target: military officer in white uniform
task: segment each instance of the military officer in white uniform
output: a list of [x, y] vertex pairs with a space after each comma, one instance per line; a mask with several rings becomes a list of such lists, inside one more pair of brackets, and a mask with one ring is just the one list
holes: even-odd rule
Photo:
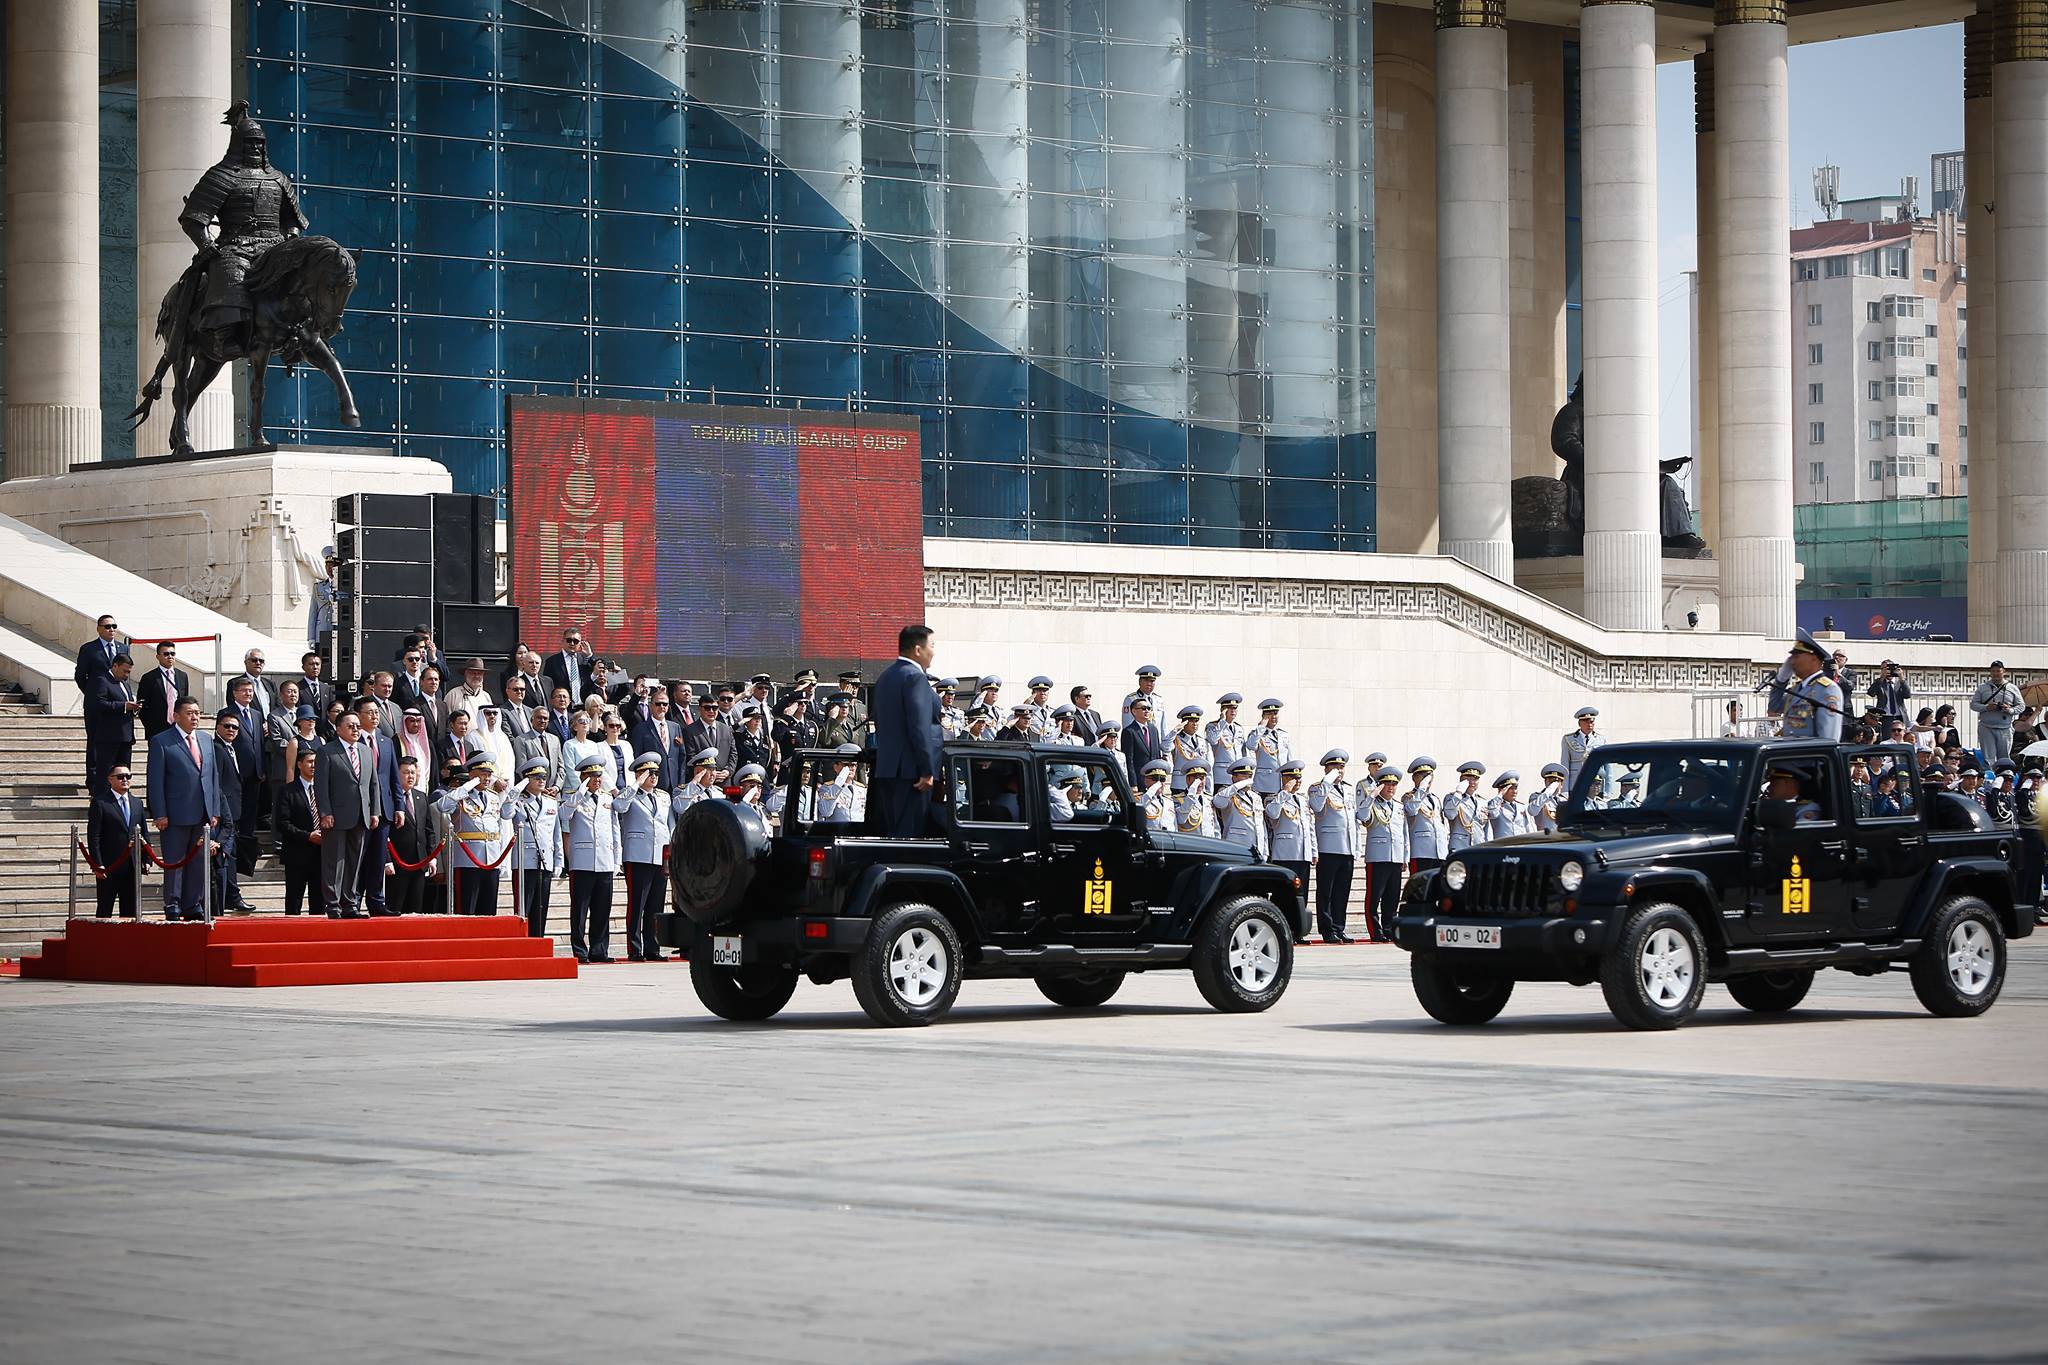
[[1218, 838], [1218, 826], [1208, 781], [1209, 769], [1207, 763], [1197, 763], [1187, 769], [1187, 790], [1177, 798], [1178, 832]]
[[1376, 790], [1380, 773], [1389, 761], [1385, 752], [1374, 751], [1366, 755], [1363, 761], [1366, 767], [1366, 776], [1359, 785], [1360, 796], [1362, 800], [1369, 800]]
[[1145, 764], [1142, 773], [1144, 786], [1138, 801], [1146, 828], [1166, 832], [1174, 832], [1178, 822], [1176, 804], [1170, 779], [1173, 769], [1166, 759], [1154, 759]]
[[496, 915], [500, 868], [487, 866], [498, 861], [507, 817], [504, 809], [509, 780], [496, 778], [496, 763], [491, 755], [479, 753], [467, 763], [468, 780], [443, 794], [435, 805], [449, 820], [448, 830], [450, 867], [456, 882], [457, 915]]
[[1479, 784], [1486, 771], [1486, 764], [1475, 759], [1461, 763], [1457, 771], [1464, 785], [1444, 799], [1443, 808], [1447, 833], [1446, 844], [1448, 856], [1489, 839], [1489, 830], [1486, 821], [1486, 799], [1480, 795]]
[[1071, 821], [1077, 809], [1087, 809], [1086, 775], [1077, 768], [1065, 768], [1056, 771], [1048, 788], [1048, 800], [1051, 820], [1055, 823]]
[[1440, 803], [1433, 791], [1433, 780], [1437, 765], [1433, 758], [1425, 755], [1412, 760], [1408, 770], [1412, 781], [1411, 789], [1402, 797], [1402, 806], [1407, 828], [1408, 844], [1407, 870], [1411, 872], [1440, 866], [1444, 860], [1446, 841]]
[[1218, 813], [1219, 837], [1243, 847], [1247, 847], [1263, 858], [1267, 853], [1263, 798], [1255, 791], [1253, 782], [1254, 764], [1248, 759], [1238, 759], [1230, 770], [1231, 784], [1212, 797], [1212, 804]]
[[620, 840], [620, 858], [627, 882], [626, 946], [628, 961], [667, 961], [657, 939], [657, 926], [666, 902], [665, 864], [673, 825], [670, 794], [658, 787], [663, 761], [657, 752], [640, 753], [633, 766], [634, 785], [615, 800]]
[[683, 786], [676, 789], [672, 801], [672, 815], [678, 824], [684, 810], [702, 800], [725, 800], [725, 796], [716, 779], [720, 757], [716, 749], [705, 749], [690, 760], [690, 776]]
[[1591, 752], [1604, 742], [1604, 738], [1597, 730], [1598, 707], [1589, 706], [1580, 707], [1575, 713], [1577, 728], [1562, 737], [1560, 761], [1565, 771], [1564, 785], [1568, 790], [1575, 785], [1581, 770]]
[[860, 752], [860, 746], [848, 743], [838, 746], [833, 761], [833, 775], [817, 788], [817, 822], [829, 824], [857, 824], [864, 819], [864, 791], [855, 780]]
[[1488, 802], [1486, 816], [1490, 839], [1502, 839], [1529, 832], [1527, 811], [1519, 797], [1519, 773], [1508, 769], [1498, 776], [1493, 785], [1497, 795]]
[[1539, 833], [1555, 833], [1558, 828], [1557, 813], [1566, 796], [1566, 769], [1562, 763], [1546, 763], [1541, 770], [1544, 785], [1528, 802], [1528, 815], [1532, 830]]
[[1363, 826], [1362, 856], [1366, 866], [1366, 911], [1371, 941], [1389, 941], [1392, 916], [1399, 900], [1407, 854], [1406, 818], [1396, 797], [1400, 773], [1388, 766], [1377, 773], [1370, 795], [1362, 785], [1359, 794], [1358, 823]]
[[1255, 788], [1263, 796], [1280, 791], [1280, 769], [1294, 757], [1288, 732], [1279, 725], [1282, 703], [1276, 698], [1267, 698], [1260, 704], [1261, 724], [1254, 729], [1248, 741], [1249, 754], [1255, 766]]
[[1159, 751], [1165, 749], [1170, 729], [1167, 719], [1168, 712], [1164, 698], [1157, 693], [1156, 688], [1161, 671], [1156, 664], [1144, 664], [1136, 672], [1137, 688], [1124, 698], [1121, 709], [1121, 726], [1128, 726], [1132, 721], [1132, 702], [1140, 697], [1146, 698], [1151, 704], [1150, 724], [1157, 734]]
[[1206, 737], [1200, 731], [1203, 712], [1201, 707], [1191, 704], [1182, 708], [1178, 714], [1180, 725], [1171, 737], [1168, 747], [1168, 756], [1171, 762], [1171, 785], [1175, 791], [1185, 790], [1187, 768], [1194, 763], [1207, 764], [1212, 756]]
[[1350, 755], [1342, 748], [1333, 748], [1322, 756], [1323, 777], [1306, 793], [1315, 819], [1316, 849], [1315, 888], [1318, 931], [1325, 942], [1342, 944], [1354, 941], [1346, 932], [1349, 901], [1358, 850], [1358, 826], [1355, 814], [1356, 795], [1344, 776]]
[[1205, 727], [1204, 737], [1209, 747], [1210, 772], [1227, 774], [1231, 764], [1248, 756], [1246, 748], [1247, 730], [1236, 718], [1243, 699], [1241, 694], [1233, 691], [1225, 693], [1217, 699], [1219, 718]]
[[[581, 786], [561, 800], [557, 817], [562, 841], [563, 864], [569, 871], [571, 899], [571, 949], [579, 962], [608, 963], [613, 884], [620, 865], [620, 840], [610, 759], [602, 755], [587, 757], [578, 768]], [[715, 751], [710, 751], [713, 765], [718, 760]]]
[[1050, 712], [1054, 728], [1043, 738], [1045, 743], [1073, 747], [1086, 747], [1086, 740], [1077, 732], [1076, 725], [1079, 715], [1077, 709], [1070, 704], [1061, 704]]
[[1280, 790], [1265, 797], [1264, 810], [1268, 828], [1268, 846], [1271, 859], [1291, 872], [1301, 890], [1306, 892], [1312, 867], [1316, 858], [1315, 817], [1302, 786], [1305, 765], [1300, 759], [1290, 759], [1280, 767]]
[[521, 785], [507, 800], [506, 813], [511, 822], [518, 849], [511, 859], [514, 873], [519, 879], [520, 906], [528, 921], [530, 937], [545, 937], [552, 881], [560, 866], [557, 826], [558, 801], [546, 791], [552, 765], [544, 755], [527, 759], [518, 769]]
[[1032, 677], [1028, 684], [1029, 700], [1026, 704], [1028, 728], [1033, 741], [1043, 741], [1053, 731], [1052, 706], [1048, 695], [1054, 681], [1046, 674]]

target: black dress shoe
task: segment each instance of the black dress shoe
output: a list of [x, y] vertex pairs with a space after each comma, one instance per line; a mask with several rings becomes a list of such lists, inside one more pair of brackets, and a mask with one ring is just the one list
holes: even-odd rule
[[611, 965], [615, 960], [609, 956], [592, 956], [586, 959], [587, 963], [594, 965]]
[[1357, 942], [1351, 935], [1340, 933], [1335, 936], [1333, 941], [1340, 945], [1349, 945]]
[[660, 953], [655, 953], [644, 958], [643, 960], [650, 963], [661, 962], [666, 962], [671, 960], [666, 954]]

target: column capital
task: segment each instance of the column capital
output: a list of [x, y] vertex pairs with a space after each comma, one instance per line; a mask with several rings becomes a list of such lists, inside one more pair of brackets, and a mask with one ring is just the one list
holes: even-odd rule
[[1693, 61], [1695, 129], [1696, 135], [1711, 135], [1715, 130], [1715, 73], [1713, 52], [1711, 48], [1695, 56]]
[[1752, 23], [1763, 23], [1783, 25], [1786, 21], [1784, 0], [1715, 0], [1715, 22], [1717, 26]]
[[1436, 27], [1439, 31], [1466, 28], [1505, 29], [1505, 0], [1435, 0]]
[[1963, 96], [1965, 100], [1988, 98], [1993, 95], [1991, 75], [1995, 30], [1995, 19], [1988, 1], [1964, 20], [1964, 57]]
[[1998, 0], [1993, 44], [1992, 61], [1997, 64], [2029, 61], [2048, 60], [2048, 0]]

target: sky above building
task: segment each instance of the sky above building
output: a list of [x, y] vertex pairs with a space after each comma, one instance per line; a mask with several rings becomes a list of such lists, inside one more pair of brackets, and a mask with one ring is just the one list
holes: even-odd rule
[[[1931, 203], [1930, 157], [1963, 146], [1962, 25], [1948, 26], [1794, 47], [1790, 56], [1790, 188], [1793, 227], [1808, 225], [1820, 216], [1812, 191], [1813, 170], [1822, 165], [1839, 165], [1841, 199], [1898, 193], [1904, 176], [1919, 177], [1918, 203], [1923, 213]], [[1667, 458], [1690, 451], [1693, 420], [1690, 375], [1690, 316], [1685, 274], [1697, 266], [1696, 178], [1692, 66], [1671, 62], [1658, 69], [1660, 405], [1660, 456]]]

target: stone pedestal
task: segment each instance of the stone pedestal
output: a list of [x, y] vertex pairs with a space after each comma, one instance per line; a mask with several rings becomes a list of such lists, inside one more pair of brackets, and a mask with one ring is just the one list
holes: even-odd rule
[[[1661, 559], [1661, 595], [1662, 629], [1677, 631], [1688, 630], [1687, 612], [1698, 613], [1698, 631], [1720, 630], [1720, 566], [1714, 559]], [[1519, 558], [1515, 561], [1515, 584], [1565, 610], [1585, 616], [1585, 560], [1578, 556]]]
[[[357, 492], [416, 494], [453, 491], [449, 470], [426, 457], [401, 457], [362, 447], [286, 447], [272, 452], [147, 459], [75, 467], [72, 473], [0, 483], [0, 514], [11, 516], [281, 641], [304, 639], [311, 588], [321, 569], [320, 551], [334, 540], [333, 504], [336, 497]], [[288, 662], [272, 658], [271, 666], [282, 671]]]

